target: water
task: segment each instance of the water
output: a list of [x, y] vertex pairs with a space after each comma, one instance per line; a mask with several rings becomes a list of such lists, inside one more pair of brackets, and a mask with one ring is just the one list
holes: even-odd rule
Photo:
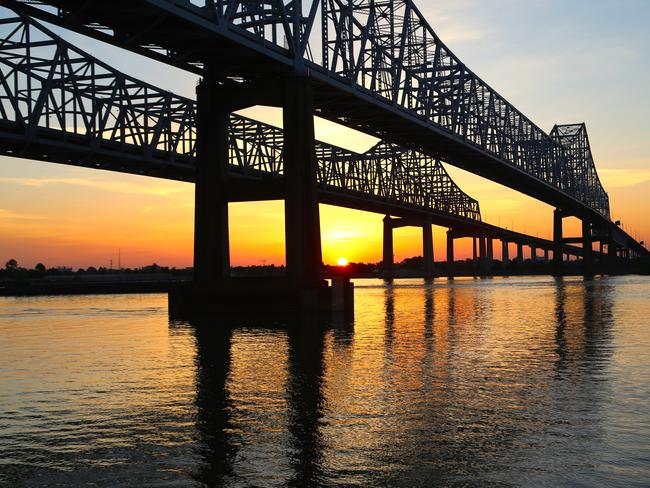
[[77, 486], [179, 487], [186, 486], [588, 486], [650, 486], [650, 278], [620, 277], [591, 280], [538, 278], [438, 281], [431, 285], [414, 279], [387, 286], [378, 281], [357, 281], [354, 328], [339, 325], [319, 332], [315, 324], [259, 324], [246, 320], [216, 319], [199, 323], [169, 322], [164, 295], [21, 298], [0, 298], [0, 485], [10, 487]]

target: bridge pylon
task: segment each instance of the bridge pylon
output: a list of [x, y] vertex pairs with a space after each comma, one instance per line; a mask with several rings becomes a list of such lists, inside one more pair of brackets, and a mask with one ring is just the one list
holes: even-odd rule
[[394, 268], [394, 252], [393, 235], [392, 218], [388, 215], [386, 215], [383, 220], [383, 247], [382, 272], [383, 278], [389, 280], [393, 278]]
[[564, 254], [562, 249], [563, 247], [563, 219], [565, 215], [561, 209], [554, 209], [553, 232], [553, 264], [557, 275], [559, 273], [563, 264], [563, 258]]
[[289, 76], [284, 83], [283, 106], [284, 148], [284, 168], [286, 187], [285, 212], [286, 265], [288, 278], [291, 285], [302, 289], [304, 293], [313, 294], [319, 285], [322, 263], [319, 211], [317, 189], [317, 162], [315, 146], [313, 89], [307, 77]]
[[202, 289], [210, 288], [221, 283], [230, 276], [228, 217], [228, 202], [226, 196], [228, 165], [228, 134], [229, 116], [227, 91], [209, 79], [203, 79], [197, 87], [197, 100], [196, 129], [197, 133], [196, 156], [194, 253], [194, 278], [195, 286]]
[[[226, 80], [217, 81], [207, 77], [197, 86], [197, 118], [195, 211], [194, 282], [191, 288], [170, 294], [170, 305], [180, 312], [248, 306], [253, 303], [261, 307], [286, 310], [325, 311], [332, 307], [332, 291], [321, 277], [322, 262], [317, 175], [317, 160], [314, 121], [313, 89], [309, 79], [298, 76], [289, 76], [262, 84], [236, 83]], [[236, 198], [227, 172], [232, 142], [229, 131], [229, 119], [231, 111], [258, 104], [272, 104], [283, 108], [283, 145], [282, 149], [284, 180], [286, 276], [263, 279], [232, 278], [230, 274], [228, 215], [229, 198]], [[250, 198], [265, 199], [262, 192]], [[351, 299], [346, 301], [351, 309]]]
[[592, 226], [591, 219], [587, 216], [582, 217], [582, 237], [583, 259], [583, 270], [585, 274], [593, 274], [593, 245]]
[[381, 270], [383, 278], [389, 280], [394, 277], [394, 243], [393, 230], [397, 228], [410, 226], [422, 228], [422, 267], [421, 271], [424, 278], [432, 278], [434, 275], [434, 250], [433, 233], [432, 226], [433, 224], [431, 216], [411, 216], [399, 218], [393, 218], [389, 215], [386, 215], [383, 220], [383, 257]]

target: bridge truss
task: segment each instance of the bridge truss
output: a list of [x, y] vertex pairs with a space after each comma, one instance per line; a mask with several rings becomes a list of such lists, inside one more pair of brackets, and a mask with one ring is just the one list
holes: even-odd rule
[[[72, 0], [0, 0], [0, 3], [194, 72], [203, 74], [206, 60], [220, 60], [210, 65], [223, 77], [246, 78], [265, 77], [279, 67], [305, 72], [330, 89], [318, 109], [323, 116], [373, 134], [382, 139], [399, 138], [406, 134], [409, 147], [508, 185], [555, 205], [590, 211], [609, 221], [609, 201], [596, 173], [586, 137], [587, 151], [579, 151], [563, 137], [545, 133], [460, 61], [439, 38], [412, 0], [182, 0], [114, 0], [110, 2], [80, 2]], [[396, 113], [398, 121], [386, 121], [386, 113]]]
[[[193, 179], [196, 138], [196, 107], [194, 102], [128, 76], [71, 45], [31, 18], [21, 15], [0, 20], [0, 150], [8, 155], [189, 181]], [[393, 206], [480, 221], [479, 204], [459, 189], [437, 159], [387, 142], [381, 142], [362, 154], [318, 141], [315, 149], [318, 159], [317, 178], [320, 192], [355, 196], [389, 203]], [[283, 130], [236, 114], [231, 114], [229, 129], [229, 170], [232, 176], [272, 180], [283, 176]]]

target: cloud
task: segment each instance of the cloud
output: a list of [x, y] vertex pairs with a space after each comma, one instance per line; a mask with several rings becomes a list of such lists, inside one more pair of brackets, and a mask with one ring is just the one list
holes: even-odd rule
[[40, 215], [33, 215], [21, 213], [13, 212], [13, 211], [0, 208], [0, 220], [43, 220], [48, 218]]
[[602, 168], [597, 171], [605, 189], [612, 188], [621, 188], [633, 186], [640, 184], [645, 183], [650, 181], [650, 169], [624, 169], [620, 168], [614, 169], [606, 168]]
[[143, 195], [170, 196], [182, 193], [188, 191], [188, 186], [177, 183], [172, 184], [156, 182], [156, 184], [141, 184], [127, 181], [113, 180], [104, 180], [81, 178], [62, 177], [56, 178], [33, 178], [11, 177], [0, 177], [0, 183], [34, 187], [41, 187], [53, 185], [63, 185], [78, 186], [119, 193], [134, 195]]

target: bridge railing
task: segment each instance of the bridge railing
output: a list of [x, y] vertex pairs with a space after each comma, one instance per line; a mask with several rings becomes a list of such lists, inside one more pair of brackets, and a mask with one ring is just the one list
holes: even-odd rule
[[[30, 142], [56, 139], [61, 144], [84, 144], [90, 150], [100, 147], [141, 157], [143, 161], [172, 162], [189, 166], [193, 164], [196, 137], [194, 101], [173, 94], [125, 75], [68, 43], [28, 16], [0, 19], [0, 128], [21, 135], [27, 146]], [[363, 155], [318, 141], [316, 149], [318, 160], [318, 182], [323, 190], [385, 200], [395, 204], [480, 220], [479, 204], [459, 189], [447, 174], [439, 161], [393, 144], [381, 143]], [[229, 128], [231, 171], [245, 176], [258, 177], [280, 176], [283, 172], [283, 133], [281, 129], [233, 113]]]

